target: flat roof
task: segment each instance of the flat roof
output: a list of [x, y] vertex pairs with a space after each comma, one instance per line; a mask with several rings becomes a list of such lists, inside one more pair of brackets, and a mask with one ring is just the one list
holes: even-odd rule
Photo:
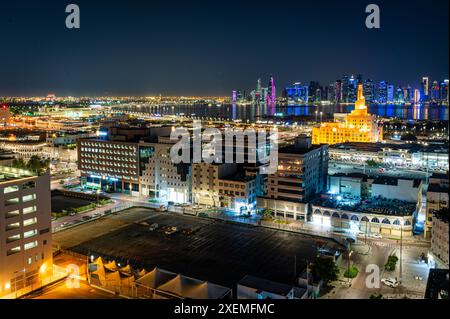
[[293, 288], [293, 286], [281, 283], [250, 275], [247, 275], [239, 281], [238, 284], [244, 286], [257, 289], [263, 291], [274, 293], [279, 295], [286, 296]]
[[[162, 213], [151, 209], [141, 208], [133, 208], [116, 215], [108, 216], [97, 221], [59, 232], [54, 240], [67, 249], [84, 254], [91, 254], [108, 259], [114, 258], [118, 261], [128, 261], [135, 268], [151, 270], [156, 266], [169, 271], [201, 280], [206, 280], [228, 287], [234, 287], [246, 274], [294, 286], [294, 259], [296, 255], [299, 275], [306, 267], [306, 260], [313, 260], [317, 254], [318, 247], [326, 246], [330, 249], [342, 249], [337, 243], [329, 239], [255, 226], [182, 215]], [[159, 224], [158, 230], [150, 231], [148, 226], [142, 225], [143, 215], [148, 224]], [[166, 235], [164, 231], [167, 227], [177, 227], [178, 231], [170, 236]], [[114, 229], [110, 224], [115, 220], [120, 227]], [[67, 243], [61, 242], [57, 238], [66, 238]]]
[[299, 147], [294, 145], [290, 145], [279, 149], [278, 152], [282, 154], [296, 154], [301, 155], [306, 154], [317, 149], [318, 149], [324, 145], [312, 145], [312, 146], [308, 148], [304, 147]]
[[374, 198], [366, 200], [345, 199], [345, 195], [343, 200], [328, 198], [317, 197], [311, 201], [312, 205], [333, 209], [341, 210], [358, 213], [376, 214], [390, 216], [407, 216], [412, 215], [416, 208], [416, 203], [411, 203], [395, 199]]
[[420, 186], [421, 181], [420, 179], [404, 178], [400, 178], [388, 176], [378, 176], [373, 180], [373, 184], [380, 185], [385, 185], [398, 186], [399, 179], [400, 180], [404, 180], [413, 181], [413, 187], [416, 188]]
[[0, 183], [5, 182], [7, 182], [15, 180], [29, 177], [33, 177], [37, 176], [37, 174], [31, 171], [12, 167], [8, 166], [0, 166]]

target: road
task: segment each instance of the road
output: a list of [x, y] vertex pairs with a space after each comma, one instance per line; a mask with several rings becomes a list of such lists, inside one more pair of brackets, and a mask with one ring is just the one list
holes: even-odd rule
[[[361, 244], [352, 245], [352, 252], [350, 264], [357, 267], [359, 271], [358, 276], [353, 280], [350, 288], [343, 285], [342, 282], [349, 282], [342, 275], [348, 266], [348, 257], [344, 254], [339, 264], [341, 271], [341, 277], [339, 281], [332, 283], [335, 288], [322, 298], [343, 299], [366, 299], [373, 295], [380, 294], [387, 298], [402, 298], [406, 296], [409, 298], [423, 298], [425, 291], [429, 268], [426, 264], [418, 262], [418, 258], [422, 252], [426, 253], [429, 247], [429, 242], [421, 241], [409, 241], [403, 243], [402, 256], [402, 284], [395, 288], [390, 288], [379, 281], [383, 278], [400, 278], [399, 267], [400, 260], [397, 263], [396, 269], [392, 272], [388, 272], [383, 269], [389, 255], [394, 254], [399, 258], [400, 252], [400, 246], [395, 240], [381, 239], [368, 239], [367, 245]], [[379, 285], [372, 288], [367, 286], [366, 281], [373, 273], [364, 271], [368, 265], [377, 265], [380, 271], [380, 275], [377, 281]], [[417, 280], [416, 276], [422, 277], [422, 280]]]

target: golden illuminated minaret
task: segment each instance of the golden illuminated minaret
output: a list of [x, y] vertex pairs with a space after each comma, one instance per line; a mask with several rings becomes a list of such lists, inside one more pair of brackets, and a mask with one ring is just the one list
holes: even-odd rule
[[357, 99], [355, 103], [355, 109], [349, 114], [345, 115], [345, 122], [331, 122], [321, 123], [312, 129], [312, 144], [333, 144], [349, 142], [381, 142], [382, 138], [382, 128], [377, 125], [375, 116], [368, 113], [368, 111], [363, 94], [363, 85], [359, 83], [357, 93]]
[[367, 106], [365, 104], [365, 98], [363, 95], [363, 88], [362, 84], [359, 84], [358, 87], [357, 95], [357, 99], [355, 103], [355, 109], [362, 109], [367, 110]]

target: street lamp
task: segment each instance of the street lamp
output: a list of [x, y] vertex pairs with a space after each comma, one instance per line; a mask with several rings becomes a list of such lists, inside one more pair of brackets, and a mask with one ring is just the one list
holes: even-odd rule
[[350, 259], [353, 252], [354, 251], [349, 251], [348, 256], [348, 266], [347, 273], [349, 281], [349, 282], [351, 281], [350, 274]]
[[401, 284], [402, 280], [402, 251], [403, 229], [403, 220], [401, 220], [400, 223], [400, 231], [401, 229], [400, 238], [400, 257], [399, 262], [400, 260], [399, 267], [399, 281]]
[[318, 112], [316, 109], [315, 113], [316, 123], [318, 120]]
[[323, 113], [321, 110], [320, 115], [320, 122], [322, 122], [322, 117]]

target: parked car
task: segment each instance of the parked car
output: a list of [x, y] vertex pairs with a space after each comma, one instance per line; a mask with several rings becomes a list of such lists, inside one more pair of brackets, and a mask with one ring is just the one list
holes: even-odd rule
[[82, 217], [83, 222], [84, 221], [86, 221], [92, 219], [92, 217], [90, 216], [86, 216], [88, 215]]
[[176, 232], [177, 232], [178, 228], [177, 230], [177, 227], [173, 226], [171, 227], [169, 227], [165, 232], [166, 235], [170, 235]]
[[51, 217], [51, 221], [53, 221], [57, 220], [57, 218], [53, 216]]
[[150, 231], [152, 231], [156, 230], [159, 226], [157, 223], [153, 223], [149, 228]]
[[76, 214], [76, 212], [72, 211], [74, 212], [70, 212], [69, 215], [70, 216], [75, 216]]
[[390, 286], [388, 287], [394, 288], [398, 287], [399, 283], [399, 281], [393, 278], [383, 278], [382, 280], [381, 278], [381, 282], [387, 286]]
[[378, 239], [382, 239], [383, 238], [381, 234], [375, 233], [373, 234], [371, 234], [370, 237]]

